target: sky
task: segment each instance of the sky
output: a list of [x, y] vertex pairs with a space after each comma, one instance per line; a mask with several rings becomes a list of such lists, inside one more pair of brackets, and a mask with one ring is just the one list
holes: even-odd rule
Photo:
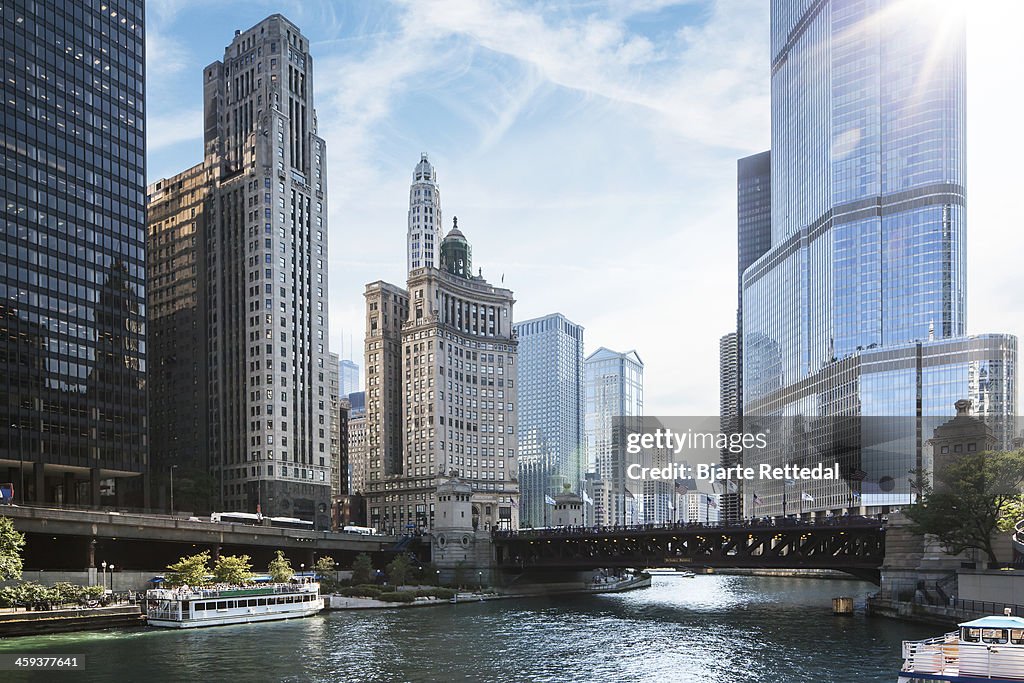
[[[327, 141], [330, 349], [363, 365], [364, 285], [380, 279], [404, 286], [408, 192], [419, 154], [427, 152], [437, 171], [446, 228], [456, 215], [485, 278], [515, 291], [515, 321], [560, 312], [583, 326], [587, 355], [602, 346], [618, 351], [636, 350], [644, 363], [646, 415], [717, 415], [719, 337], [734, 329], [736, 298], [736, 159], [770, 147], [768, 0], [426, 0], [150, 0], [147, 4], [147, 130], [149, 183], [199, 163], [202, 155], [202, 69], [221, 57], [233, 34], [278, 11], [297, 24], [310, 41], [319, 135]], [[966, 6], [968, 33], [968, 333], [1024, 332], [1021, 211], [1016, 200], [1024, 180], [1024, 135], [1021, 130], [1024, 43], [1017, 34], [1024, 21], [1024, 3], [1013, 0], [912, 0], [928, 12], [939, 6]]]

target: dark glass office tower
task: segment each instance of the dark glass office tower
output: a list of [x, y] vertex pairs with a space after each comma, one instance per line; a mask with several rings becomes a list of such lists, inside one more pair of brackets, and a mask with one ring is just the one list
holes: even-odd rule
[[0, 274], [0, 482], [14, 482], [17, 500], [41, 503], [148, 506], [145, 357], [145, 256], [144, 3], [140, 0], [112, 0], [75, 2], [5, 0], [0, 10], [3, 61], [0, 82], [3, 116], [0, 122], [0, 227], [2, 231]]
[[[771, 248], [771, 152], [767, 151], [739, 159], [737, 165], [737, 332], [724, 335], [720, 341], [720, 428], [723, 433], [736, 433], [741, 431], [743, 398], [742, 335], [743, 325], [742, 280], [744, 271]], [[732, 521], [742, 517], [742, 482], [738, 482], [736, 491], [723, 491], [720, 501], [722, 519]], [[723, 467], [731, 467], [743, 461], [742, 453], [734, 453], [725, 448], [720, 456]]]

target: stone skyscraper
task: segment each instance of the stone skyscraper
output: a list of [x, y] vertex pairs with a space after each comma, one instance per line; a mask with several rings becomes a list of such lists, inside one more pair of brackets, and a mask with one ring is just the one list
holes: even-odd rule
[[[775, 425], [781, 440], [757, 457], [780, 466], [793, 458], [792, 438], [817, 438], [813, 430], [838, 417], [893, 419], [883, 440], [861, 432], [859, 445], [830, 453], [849, 481], [808, 483], [806, 490], [790, 490], [790, 500], [814, 498], [804, 513], [866, 508], [878, 512], [914, 499], [906, 473], [924, 465], [925, 440], [960, 399], [971, 399], [975, 415], [986, 418], [1001, 444], [1009, 445], [1016, 402], [1016, 338], [1009, 335], [966, 336], [964, 127], [965, 105], [964, 27], [944, 12], [917, 13], [915, 4], [886, 0], [773, 0], [771, 7], [772, 144], [771, 149], [771, 248], [743, 273], [742, 393], [744, 421]], [[745, 510], [753, 514], [785, 514], [786, 486], [777, 482], [744, 489]], [[753, 510], [753, 494], [764, 504]]]
[[145, 176], [146, 172], [144, 3], [140, 0], [121, 0], [104, 4], [5, 0], [0, 15], [4, 56], [0, 81], [4, 114], [0, 122], [0, 204], [4, 225], [0, 266], [0, 428], [0, 480], [15, 486], [15, 501], [54, 504], [149, 506], [149, 467], [147, 412]]
[[550, 510], [546, 511], [545, 496], [552, 498], [563, 493], [567, 484], [572, 492], [581, 493], [584, 470], [583, 432], [585, 397], [583, 386], [583, 327], [570, 321], [560, 313], [516, 323], [514, 328], [518, 338], [518, 449], [521, 524], [537, 527], [550, 525]]
[[264, 515], [292, 516], [315, 521], [318, 529], [329, 525], [330, 419], [327, 373], [327, 255], [326, 146], [318, 136], [312, 93], [313, 65], [308, 39], [286, 18], [276, 13], [246, 31], [237, 31], [223, 58], [204, 69], [206, 163], [215, 171], [205, 212], [207, 339], [208, 442], [209, 465], [216, 488], [213, 505], [221, 510], [261, 511]]
[[[378, 281], [366, 286], [366, 468], [365, 491], [369, 525], [395, 532], [433, 527], [437, 486], [456, 478], [472, 489], [472, 525], [480, 530], [518, 527], [516, 372], [517, 343], [512, 328], [513, 292], [488, 284], [481, 275], [472, 273], [469, 242], [456, 225], [438, 245], [436, 266], [422, 265], [410, 270], [406, 289]], [[423, 157], [413, 178], [428, 182], [435, 210], [437, 197], [434, 172]]]

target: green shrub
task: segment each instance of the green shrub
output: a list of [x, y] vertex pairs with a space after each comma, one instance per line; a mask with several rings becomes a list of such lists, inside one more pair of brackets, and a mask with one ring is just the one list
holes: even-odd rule
[[388, 602], [412, 602], [416, 597], [414, 591], [392, 591], [388, 592], [383, 592], [378, 595], [377, 599]]
[[450, 600], [455, 594], [454, 590], [443, 588], [432, 588], [428, 589], [420, 589], [413, 592], [416, 597], [434, 597], [441, 600]]
[[357, 586], [353, 587], [341, 588], [339, 594], [346, 597], [363, 597], [376, 598], [382, 593], [381, 589], [375, 586]]

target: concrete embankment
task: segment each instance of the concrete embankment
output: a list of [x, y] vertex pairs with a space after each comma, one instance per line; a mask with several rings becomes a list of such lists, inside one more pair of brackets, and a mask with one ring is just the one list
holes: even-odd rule
[[144, 626], [146, 622], [138, 605], [119, 606], [79, 609], [69, 609], [46, 611], [18, 611], [0, 612], [0, 638], [16, 636], [47, 634]]

